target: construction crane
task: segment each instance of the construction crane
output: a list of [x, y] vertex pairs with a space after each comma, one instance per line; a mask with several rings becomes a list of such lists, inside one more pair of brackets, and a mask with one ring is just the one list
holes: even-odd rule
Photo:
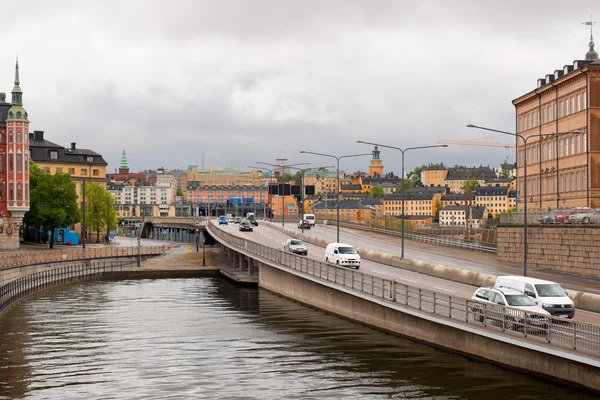
[[476, 146], [498, 147], [509, 148], [513, 148], [517, 147], [513, 144], [510, 144], [494, 142], [489, 142], [467, 141], [457, 141], [441, 140], [437, 140], [437, 144], [455, 145]]

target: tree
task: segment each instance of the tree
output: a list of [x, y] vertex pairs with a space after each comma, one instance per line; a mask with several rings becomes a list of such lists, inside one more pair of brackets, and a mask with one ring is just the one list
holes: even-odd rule
[[424, 163], [422, 166], [415, 167], [412, 173], [410, 178], [411, 180], [412, 187], [415, 187], [422, 186], [421, 175], [423, 169], [427, 167]]
[[176, 195], [176, 196], [183, 197], [184, 195], [183, 191], [179, 188], [177, 188]]
[[465, 196], [465, 232], [467, 240], [470, 238], [470, 234], [469, 223], [470, 220], [469, 215], [469, 211], [472, 206], [472, 201], [473, 195], [479, 186], [479, 181], [475, 178], [470, 178], [465, 180], [461, 186], [461, 191]]
[[510, 176], [511, 167], [509, 165], [506, 160], [505, 160], [501, 167], [502, 171], [502, 177], [505, 178], [509, 178]]
[[100, 232], [106, 229], [106, 233], [108, 236], [110, 229], [116, 229], [118, 221], [116, 217], [116, 212], [114, 208], [114, 198], [103, 186], [93, 183], [89, 183], [86, 187], [86, 224], [91, 230], [96, 232], [96, 242], [99, 242], [100, 238]]
[[398, 184], [395, 191], [397, 192], [395, 193], [401, 193], [402, 191], [402, 186], [404, 186], [404, 191], [411, 188], [413, 183], [413, 181], [409, 179], [402, 179]]
[[294, 180], [293, 176], [289, 173], [284, 173], [284, 174], [277, 177], [277, 182], [280, 182], [285, 183]]
[[376, 185], [372, 187], [371, 188], [369, 192], [368, 197], [369, 198], [373, 198], [375, 199], [384, 198], [385, 193], [383, 187], [380, 185]]
[[435, 217], [435, 221], [433, 222], [439, 222], [439, 219], [440, 211], [442, 207], [442, 205], [439, 199], [436, 199], [435, 204], [434, 202]]
[[63, 173], [59, 173], [52, 175], [45, 173], [34, 163], [31, 160], [29, 164], [30, 170], [30, 210], [24, 215], [24, 222], [27, 226], [44, 227], [49, 234], [49, 246], [53, 249], [54, 239], [54, 229], [65, 227], [75, 224], [81, 220], [81, 213], [78, 206], [78, 197], [76, 191], [75, 185], [72, 181], [70, 175]]

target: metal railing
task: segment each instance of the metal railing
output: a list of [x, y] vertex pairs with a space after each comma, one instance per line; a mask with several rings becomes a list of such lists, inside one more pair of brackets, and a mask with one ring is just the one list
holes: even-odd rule
[[50, 262], [73, 261], [78, 260], [116, 257], [137, 256], [140, 254], [143, 256], [165, 254], [165, 246], [140, 246], [138, 251], [138, 247], [101, 247], [97, 248], [91, 247], [84, 249], [52, 250], [33, 252], [27, 252], [11, 254], [0, 254], [0, 268], [27, 265]]
[[57, 286], [62, 284], [100, 276], [109, 273], [129, 271], [137, 270], [137, 261], [133, 258], [130, 260], [93, 260], [85, 261], [71, 265], [61, 265], [16, 279], [0, 287], [0, 313], [21, 299], [41, 289]]
[[600, 355], [600, 326], [523, 311], [495, 304], [483, 302], [404, 284], [393, 280], [383, 278], [314, 260], [260, 244], [229, 234], [214, 226], [209, 226], [210, 234], [235, 248], [261, 258], [295, 270], [377, 298], [427, 313], [474, 325], [486, 329], [491, 329], [520, 336], [526, 340], [579, 350], [586, 350]]

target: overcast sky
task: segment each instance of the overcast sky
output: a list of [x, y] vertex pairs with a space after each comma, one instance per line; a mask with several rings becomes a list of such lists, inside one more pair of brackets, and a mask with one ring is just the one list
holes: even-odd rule
[[[181, 168], [195, 164], [207, 167], [233, 166], [243, 168], [259, 162], [276, 163], [277, 158], [287, 158], [289, 164], [310, 162], [312, 166], [335, 165], [335, 160], [298, 153], [303, 150], [340, 155], [370, 152], [371, 147], [355, 143], [358, 139], [403, 147], [434, 145], [440, 140], [467, 140], [515, 143], [509, 136], [465, 128], [470, 123], [514, 132], [515, 123], [513, 99], [535, 88], [536, 79], [583, 57], [588, 49], [589, 28], [581, 24], [594, 12], [600, 19], [600, 2], [583, 0], [572, 8], [564, 1], [420, 1], [314, 0], [297, 1], [104, 0], [100, 1], [24, 0], [0, 2], [2, 59], [0, 66], [0, 90], [9, 93], [13, 86], [15, 57], [18, 53], [25, 107], [31, 119], [30, 130], [44, 130], [46, 139], [67, 147], [71, 141], [104, 155], [110, 173], [118, 168], [122, 150], [126, 150], [130, 169]], [[499, 165], [505, 160], [514, 162], [514, 150], [491, 147], [456, 146], [406, 153], [406, 172], [423, 163], [443, 162], [447, 165]], [[401, 174], [400, 152], [382, 149], [385, 170]], [[368, 157], [341, 160], [341, 170], [368, 171]]]

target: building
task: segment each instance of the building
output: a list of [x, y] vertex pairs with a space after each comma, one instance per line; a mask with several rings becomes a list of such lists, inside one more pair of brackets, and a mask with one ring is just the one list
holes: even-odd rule
[[376, 145], [372, 153], [372, 158], [370, 162], [369, 169], [369, 174], [371, 177], [382, 176], [383, 174], [384, 166], [381, 159], [380, 158], [380, 151], [379, 151], [377, 146]]
[[404, 196], [404, 216], [436, 216], [437, 212], [437, 204], [441, 205], [441, 197], [447, 192], [447, 187], [417, 187], [410, 188], [401, 193], [386, 194], [384, 197], [384, 212], [386, 216], [402, 216], [402, 200]]
[[119, 168], [115, 174], [107, 174], [108, 180], [112, 182], [121, 183], [129, 182], [129, 184], [133, 184], [135, 182], [149, 182], [148, 177], [146, 172], [136, 173], [131, 173], [129, 169], [125, 150], [123, 150]]
[[20, 87], [18, 60], [15, 67], [15, 75], [11, 103], [7, 103], [5, 94], [0, 92], [0, 246], [4, 249], [16, 249], [20, 248], [19, 233], [24, 215], [30, 209], [29, 196], [29, 149], [28, 140], [29, 124], [28, 115], [23, 106], [23, 93]]
[[479, 186], [483, 186], [485, 182], [496, 178], [496, 174], [489, 166], [471, 167], [455, 166], [455, 167], [447, 169], [447, 173], [445, 179], [445, 186], [447, 186], [452, 193], [462, 193], [463, 184], [470, 179], [475, 179], [479, 182]]
[[220, 168], [200, 169], [201, 170], [194, 169], [189, 172], [188, 181], [198, 182], [198, 185], [203, 186], [256, 186], [260, 184], [258, 172], [253, 170], [244, 170], [231, 167]]
[[[325, 169], [320, 169], [318, 170], [309, 170], [305, 171], [303, 178], [304, 186], [312, 185], [315, 186], [315, 193], [319, 194], [332, 193], [337, 193], [338, 175], [336, 170], [333, 171]], [[340, 178], [345, 175], [343, 171], [340, 171]]]
[[138, 182], [132, 185], [115, 183], [109, 183], [107, 191], [113, 195], [115, 199], [116, 216], [131, 221], [141, 221], [143, 217], [158, 216], [176, 216], [175, 201], [176, 189], [174, 184], [168, 180], [155, 185], [151, 185]]
[[[529, 206], [542, 209], [579, 206], [600, 207], [600, 171], [597, 167], [600, 161], [600, 62], [591, 36], [588, 50], [583, 60], [576, 60], [538, 79], [536, 87], [512, 101], [515, 108], [515, 123], [517, 133], [527, 140], [527, 144], [522, 140], [516, 140], [517, 148], [517, 188], [521, 195], [521, 203], [527, 202]], [[525, 178], [525, 165], [528, 172]], [[550, 135], [558, 131], [559, 135]]]
[[[466, 213], [465, 206], [457, 205], [445, 206], [440, 210], [439, 221], [440, 225], [465, 225], [465, 217]], [[475, 206], [469, 208], [469, 215], [470, 213], [469, 223], [471, 227], [476, 228], [482, 226], [487, 218], [487, 211], [485, 206]]]
[[445, 167], [443, 163], [438, 164], [429, 164], [424, 168], [422, 170], [420, 179], [424, 187], [425, 186], [446, 186], [446, 178], [448, 174], [448, 168]]

